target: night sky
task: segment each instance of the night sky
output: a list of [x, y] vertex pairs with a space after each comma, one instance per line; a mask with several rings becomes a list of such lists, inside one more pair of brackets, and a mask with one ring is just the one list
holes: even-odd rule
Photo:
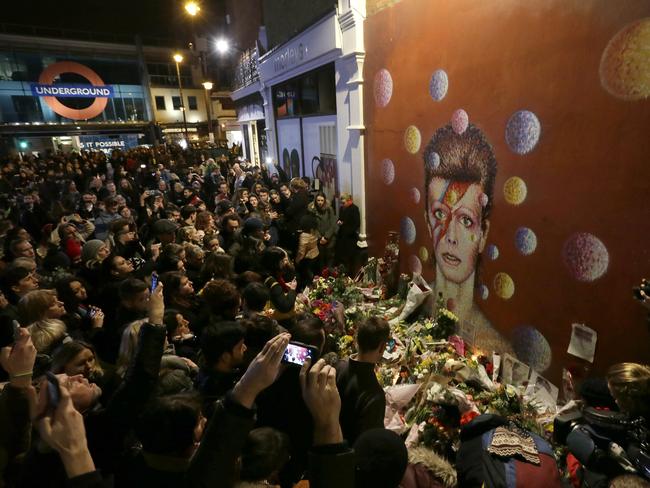
[[[183, 8], [183, 0], [23, 0], [17, 1], [11, 0], [11, 8], [4, 8], [0, 17], [0, 22], [111, 33], [123, 35], [134, 35], [138, 32], [142, 35], [175, 39], [184, 38], [190, 30], [191, 21]], [[205, 29], [215, 20], [217, 1], [204, 0], [201, 4], [202, 10], [195, 27], [198, 31]]]

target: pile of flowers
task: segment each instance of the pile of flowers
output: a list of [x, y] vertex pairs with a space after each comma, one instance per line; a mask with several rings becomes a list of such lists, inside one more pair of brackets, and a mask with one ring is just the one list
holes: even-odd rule
[[404, 306], [404, 299], [397, 296], [385, 300], [385, 289], [380, 285], [356, 282], [335, 271], [330, 274], [316, 278], [304, 295], [305, 309], [311, 311], [325, 323], [330, 343], [342, 359], [355, 353], [355, 338], [357, 324], [369, 316], [381, 316], [390, 322], [392, 336], [387, 345], [383, 362], [377, 369], [377, 376], [380, 383], [388, 392], [403, 385], [412, 385], [413, 397], [395, 411], [389, 427], [403, 435], [408, 432], [407, 443], [420, 443], [451, 459], [459, 444], [460, 428], [480, 414], [491, 413], [500, 415], [514, 421], [523, 428], [544, 435], [535, 405], [524, 399], [523, 389], [494, 382], [492, 358], [468, 345], [456, 334], [459, 318], [445, 307], [442, 297], [438, 297], [432, 317], [419, 319], [409, 324], [398, 319]]
[[310, 287], [304, 293], [310, 302], [317, 300], [341, 302], [345, 307], [363, 301], [364, 297], [359, 285], [351, 279], [336, 269], [330, 271], [327, 268], [322, 271], [321, 276], [316, 277]]

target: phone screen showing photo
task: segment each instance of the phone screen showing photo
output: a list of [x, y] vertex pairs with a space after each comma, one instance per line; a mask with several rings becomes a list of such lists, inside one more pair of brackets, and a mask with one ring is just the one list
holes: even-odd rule
[[295, 344], [289, 343], [284, 353], [282, 360], [282, 362], [299, 366], [302, 366], [306, 360], [312, 358], [312, 352], [309, 348]]

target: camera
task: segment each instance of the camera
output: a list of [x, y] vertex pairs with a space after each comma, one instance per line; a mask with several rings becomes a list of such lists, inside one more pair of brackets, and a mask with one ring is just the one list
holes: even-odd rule
[[623, 472], [633, 472], [650, 480], [650, 439], [644, 418], [632, 419], [623, 413], [586, 407], [580, 411], [557, 416], [554, 421], [554, 441], [567, 446], [569, 450], [587, 470], [612, 477]]

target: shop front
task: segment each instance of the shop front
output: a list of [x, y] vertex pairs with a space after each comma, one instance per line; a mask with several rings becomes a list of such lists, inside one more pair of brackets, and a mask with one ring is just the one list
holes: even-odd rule
[[237, 114], [237, 120], [240, 126], [241, 136], [242, 156], [258, 166], [262, 164], [268, 156], [268, 149], [266, 139], [266, 133], [265, 116], [262, 98], [259, 93], [255, 93], [236, 102]]
[[287, 42], [273, 49], [259, 59], [260, 86], [265, 110], [269, 152], [291, 177], [306, 176], [315, 180], [315, 186], [323, 190], [330, 200], [342, 193], [351, 193], [361, 212], [360, 246], [365, 246], [365, 214], [363, 92], [363, 20], [365, 9], [360, 2], [339, 2], [339, 7]]
[[[286, 42], [277, 46], [257, 59], [255, 66], [245, 66], [243, 71], [253, 73], [249, 81], [233, 92], [232, 97], [236, 102], [238, 118], [244, 129], [244, 151], [256, 159], [255, 136], [260, 149], [257, 154], [263, 155], [262, 140], [266, 143], [269, 158], [260, 156], [260, 161], [278, 163], [290, 177], [310, 177], [314, 182], [314, 187], [324, 190], [330, 200], [343, 193], [351, 193], [361, 212], [360, 246], [365, 246], [365, 178], [363, 106], [363, 62], [365, 57], [363, 31], [366, 2], [358, 0], [338, 1], [338, 7]], [[254, 95], [259, 97], [255, 111], [251, 116], [248, 100]], [[261, 129], [262, 117], [265, 123], [263, 133]]]
[[140, 82], [136, 61], [85, 58], [69, 56], [63, 57], [7, 52], [1, 60], [0, 70], [7, 75], [0, 82], [0, 132], [12, 148], [20, 153], [90, 148], [108, 149], [111, 144], [128, 147], [146, 133], [150, 115], [144, 87]]
[[341, 56], [341, 36], [336, 14], [333, 12], [294, 38], [263, 56], [259, 63], [260, 78], [265, 86], [266, 112], [267, 133], [275, 147], [272, 156], [290, 177], [306, 176], [319, 181], [315, 184], [325, 189], [330, 199], [334, 198], [339, 190], [339, 178], [337, 136], [336, 60]]

